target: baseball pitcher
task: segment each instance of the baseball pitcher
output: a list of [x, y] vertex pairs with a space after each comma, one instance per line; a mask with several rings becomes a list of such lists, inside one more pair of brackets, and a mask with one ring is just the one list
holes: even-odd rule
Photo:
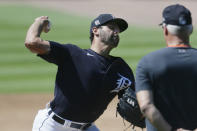
[[91, 22], [90, 33], [91, 47], [88, 49], [82, 49], [73, 44], [61, 44], [57, 42], [44, 40], [40, 38], [42, 31], [46, 33], [50, 31], [50, 22], [47, 16], [43, 16], [36, 18], [34, 22], [30, 27], [26, 35], [25, 46], [32, 52], [37, 54], [37, 56], [45, 60], [58, 66], [58, 69], [56, 77], [55, 86], [54, 99], [52, 100], [47, 108], [39, 110], [35, 118], [32, 131], [99, 131], [94, 122], [100, 117], [114, 97], [119, 94], [127, 88], [132, 88], [134, 84], [134, 77], [132, 71], [126, 63], [119, 57], [111, 56], [109, 51], [118, 46], [119, 40], [119, 34], [127, 29], [128, 25], [126, 21], [120, 18], [117, 18], [110, 14], [101, 14]]

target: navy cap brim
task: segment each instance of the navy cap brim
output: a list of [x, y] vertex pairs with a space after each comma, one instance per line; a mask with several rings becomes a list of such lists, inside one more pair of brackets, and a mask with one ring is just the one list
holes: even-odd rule
[[124, 31], [128, 28], [128, 23], [123, 19], [119, 18], [115, 18], [107, 22], [112, 22], [112, 21], [116, 23], [118, 26], [120, 30], [120, 33]]

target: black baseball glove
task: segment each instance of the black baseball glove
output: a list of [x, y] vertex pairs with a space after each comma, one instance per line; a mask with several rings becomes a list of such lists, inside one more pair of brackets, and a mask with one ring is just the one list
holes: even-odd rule
[[119, 99], [119, 101], [117, 105], [117, 111], [123, 119], [127, 120], [129, 122], [134, 126], [137, 126], [143, 128], [145, 127], [145, 119], [142, 114], [139, 107], [136, 97], [135, 91], [130, 88], [129, 88], [127, 89], [126, 89], [124, 93], [123, 93]]

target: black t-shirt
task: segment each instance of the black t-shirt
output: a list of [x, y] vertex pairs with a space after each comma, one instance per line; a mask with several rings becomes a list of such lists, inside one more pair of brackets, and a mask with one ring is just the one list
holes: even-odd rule
[[51, 51], [46, 55], [38, 55], [42, 58], [49, 62], [56, 64], [58, 68], [55, 85], [54, 99], [51, 101], [50, 105], [53, 111], [60, 116], [66, 119], [79, 122], [92, 122], [96, 120], [104, 111], [109, 103], [115, 96], [119, 91], [125, 88], [130, 87], [134, 88], [134, 79], [133, 74], [131, 70], [128, 66], [121, 58], [117, 57], [112, 57], [108, 59], [98, 54], [90, 49], [81, 49], [75, 45], [69, 44], [61, 44], [54, 42], [50, 42]]
[[136, 74], [136, 91], [145, 90], [153, 90], [154, 103], [161, 113], [171, 126], [176, 127], [190, 129], [197, 127], [197, 118], [196, 120], [197, 112], [197, 106], [196, 102], [197, 98], [197, 50], [193, 48], [175, 47], [167, 47], [169, 48], [164, 48], [149, 54], [142, 58], [137, 67]]

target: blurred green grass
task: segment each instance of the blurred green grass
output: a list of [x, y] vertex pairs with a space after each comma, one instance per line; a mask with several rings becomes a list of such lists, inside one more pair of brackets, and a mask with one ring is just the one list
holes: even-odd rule
[[[56, 72], [57, 68], [55, 65], [47, 63], [25, 48], [24, 41], [28, 28], [32, 23], [36, 17], [46, 15], [51, 19], [52, 23], [52, 30], [47, 34], [41, 34], [43, 39], [56, 41], [62, 43], [72, 43], [77, 45], [83, 48], [89, 48], [90, 44], [89, 37], [89, 29], [90, 23], [93, 18], [89, 18], [56, 11], [47, 9], [42, 9], [24, 5], [0, 5], [0, 41], [1, 39], [0, 48], [0, 93], [20, 93], [43, 92], [53, 92]], [[138, 62], [142, 57], [148, 53], [160, 48], [165, 47], [164, 40], [162, 36], [162, 31], [159, 27], [151, 28], [137, 27], [133, 26], [129, 26], [128, 30], [120, 35], [121, 40], [118, 48], [114, 49], [111, 54], [117, 56], [123, 57], [133, 70], [135, 72], [136, 67]], [[197, 43], [196, 33], [192, 34], [192, 43]], [[195, 47], [197, 45], [191, 44]]]

